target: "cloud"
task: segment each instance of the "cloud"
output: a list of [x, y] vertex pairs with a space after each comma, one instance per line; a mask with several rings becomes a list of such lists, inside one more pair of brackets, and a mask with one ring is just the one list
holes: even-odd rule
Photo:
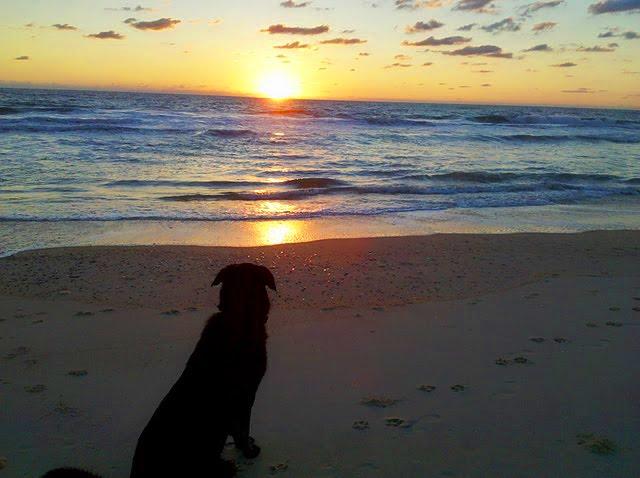
[[94, 34], [85, 35], [88, 37], [86, 38], [101, 39], [113, 39], [120, 40], [125, 38], [124, 35], [117, 33], [112, 30], [108, 31], [105, 31]]
[[469, 11], [473, 11], [481, 13], [486, 13], [496, 10], [492, 4], [493, 0], [459, 0], [453, 10]]
[[470, 23], [472, 24], [467, 24], [462, 26], [457, 29], [459, 31], [471, 31], [476, 25], [476, 23]]
[[298, 3], [292, 0], [288, 0], [281, 2], [280, 5], [285, 8], [303, 8], [308, 6], [312, 3], [310, 2], [300, 2]]
[[73, 31], [77, 30], [77, 27], [71, 25], [64, 23], [66, 24], [55, 24], [51, 26], [59, 30], [68, 31]]
[[556, 7], [564, 3], [564, 0], [552, 0], [548, 1], [537, 1], [520, 7], [520, 11], [522, 16], [527, 17], [542, 9], [547, 8], [551, 8]]
[[532, 31], [536, 33], [537, 34], [549, 31], [553, 29], [557, 24], [556, 22], [546, 21], [548, 22], [544, 22], [538, 23], [532, 26]]
[[274, 48], [279, 49], [304, 49], [309, 48], [309, 44], [303, 44], [297, 41], [289, 43], [287, 43], [282, 45], [278, 45], [274, 46]]
[[565, 90], [561, 90], [562, 93], [583, 94], [594, 93], [595, 91], [590, 88], [576, 88], [578, 89]]
[[493, 45], [484, 45], [480, 46], [468, 46], [461, 49], [450, 51], [444, 51], [443, 54], [453, 56], [482, 56], [498, 58], [513, 58], [513, 54], [504, 52], [500, 47]]
[[610, 28], [606, 31], [598, 35], [598, 38], [606, 38], [621, 37], [628, 40], [636, 39], [640, 39], [640, 34], [634, 31], [630, 31], [619, 33], [621, 29], [617, 28]]
[[332, 38], [334, 39], [325, 40], [320, 42], [321, 44], [342, 45], [347, 45], [362, 44], [367, 42], [367, 40], [363, 40], [358, 38]]
[[512, 32], [519, 31], [521, 27], [520, 23], [515, 22], [511, 16], [500, 21], [491, 24], [486, 26], [481, 27], [481, 29], [487, 32], [494, 33], [496, 34], [502, 32]]
[[605, 32], [599, 34], [598, 37], [599, 38], [609, 38], [618, 36], [617, 32], [620, 30], [617, 28], [612, 28], [610, 29], [609, 29]]
[[[600, 53], [613, 52], [615, 51], [615, 47], [607, 46], [609, 47], [598, 46], [594, 46], [592, 47], [580, 47], [576, 49], [576, 51], [581, 52], [591, 52]], [[614, 45], [618, 46], [615, 44], [611, 44], [609, 45]]]
[[134, 19], [129, 19], [125, 20], [125, 23], [129, 24], [133, 27], [139, 30], [150, 30], [157, 31], [174, 28], [178, 24], [182, 22], [176, 19], [168, 18], [162, 18], [152, 21], [137, 21]]
[[292, 27], [286, 26], [282, 24], [274, 24], [276, 25], [271, 25], [267, 28], [260, 31], [272, 34], [283, 34], [306, 35], [317, 35], [325, 33], [329, 31], [329, 27], [326, 25], [321, 25], [314, 27]]
[[485, 84], [481, 84], [481, 87], [491, 87], [492, 85], [488, 83], [483, 83]]
[[416, 10], [422, 8], [437, 8], [441, 7], [450, 0], [395, 0], [394, 4], [396, 9], [401, 10]]
[[21, 56], [19, 56], [13, 59], [16, 61], [26, 61], [30, 60], [30, 57], [25, 55]]
[[399, 55], [395, 55], [394, 58], [396, 60], [402, 61], [406, 61], [411, 60], [411, 57], [407, 55], [401, 54], [397, 54]]
[[431, 36], [426, 39], [421, 41], [415, 42], [403, 41], [401, 45], [408, 46], [442, 46], [446, 45], [448, 46], [471, 42], [471, 38], [468, 38], [460, 36], [453, 36], [441, 38], [439, 39]]
[[602, 0], [589, 6], [589, 12], [593, 14], [599, 14], [620, 12], [627, 11], [640, 11], [640, 0]]
[[424, 67], [431, 66], [434, 64], [431, 62], [426, 62], [421, 65]]
[[406, 64], [397, 62], [392, 64], [384, 66], [385, 69], [396, 68], [407, 68], [413, 66], [410, 64]]
[[359, 56], [364, 57], [370, 56], [370, 53], [366, 52], [361, 52], [357, 55]]
[[419, 21], [415, 23], [415, 24], [411, 26], [407, 26], [405, 30], [407, 34], [408, 33], [416, 33], [420, 32], [429, 31], [442, 27], [444, 24], [434, 19], [432, 19], [427, 22]]
[[135, 7], [128, 7], [112, 8], [108, 7], [104, 10], [113, 11], [140, 12], [147, 12], [152, 11], [152, 9], [147, 7], [144, 7], [140, 5], [139, 5]]
[[555, 67], [559, 67], [564, 68], [569, 67], [573, 67], [577, 66], [577, 64], [572, 62], [563, 62], [565, 63], [554, 64], [550, 66]]
[[554, 50], [549, 45], [545, 43], [546, 44], [539, 44], [524, 50], [522, 51], [527, 52], [550, 52]]
[[635, 39], [640, 39], [640, 34], [636, 32], [632, 31], [628, 31], [621, 34], [622, 37], [628, 40]]

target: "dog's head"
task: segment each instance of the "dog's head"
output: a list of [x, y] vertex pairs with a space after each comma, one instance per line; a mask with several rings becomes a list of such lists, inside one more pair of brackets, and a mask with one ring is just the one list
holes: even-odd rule
[[264, 315], [266, 320], [270, 305], [266, 287], [276, 291], [275, 277], [267, 267], [248, 263], [242, 264], [232, 264], [225, 267], [218, 273], [211, 285], [215, 286], [221, 284], [219, 308], [221, 312], [233, 312], [240, 313], [247, 312]]

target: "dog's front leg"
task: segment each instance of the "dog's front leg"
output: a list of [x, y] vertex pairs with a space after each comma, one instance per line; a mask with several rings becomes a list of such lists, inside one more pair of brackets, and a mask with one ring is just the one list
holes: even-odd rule
[[260, 448], [255, 444], [255, 440], [250, 435], [250, 428], [251, 412], [255, 399], [255, 392], [247, 392], [237, 397], [234, 409], [231, 426], [231, 434], [234, 440], [236, 448], [240, 449], [246, 458], [254, 458], [260, 454]]

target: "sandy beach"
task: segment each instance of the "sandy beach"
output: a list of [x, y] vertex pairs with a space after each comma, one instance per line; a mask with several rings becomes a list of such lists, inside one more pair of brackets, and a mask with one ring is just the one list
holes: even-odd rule
[[181, 371], [206, 320], [217, 304], [217, 289], [209, 287], [214, 274], [225, 264], [250, 261], [269, 266], [276, 278], [279, 293], [273, 295], [269, 326], [269, 366], [254, 407], [253, 434], [264, 452], [251, 462], [238, 458], [242, 476], [339, 477], [487, 477], [627, 477], [640, 475], [640, 387], [637, 354], [640, 349], [640, 231], [605, 231], [576, 234], [458, 234], [366, 239], [343, 239], [250, 248], [179, 246], [102, 246], [35, 250], [0, 259], [0, 437], [1, 477], [32, 477], [60, 465], [81, 466], [112, 478], [127, 476], [137, 437], [157, 405]]

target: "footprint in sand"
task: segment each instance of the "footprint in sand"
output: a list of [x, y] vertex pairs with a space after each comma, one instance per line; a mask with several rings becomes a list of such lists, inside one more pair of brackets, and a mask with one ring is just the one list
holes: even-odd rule
[[538, 293], [534, 293], [536, 292], [529, 294], [526, 297], [525, 295], [525, 299], [533, 299], [538, 297], [541, 295]]
[[617, 448], [616, 443], [607, 438], [588, 433], [589, 434], [577, 434], [577, 444], [594, 454], [607, 455], [615, 454]]
[[1, 470], [5, 469], [8, 465], [8, 462], [7, 458], [3, 457], [0, 457], [0, 470]]
[[510, 361], [506, 359], [502, 358], [499, 358], [495, 360], [495, 363], [496, 365], [505, 366], [510, 364]]
[[353, 422], [352, 427], [353, 429], [360, 430], [364, 430], [369, 429], [369, 425], [368, 421], [364, 420], [358, 420]]
[[568, 339], [561, 337], [557, 337], [553, 339], [556, 343], [562, 344], [563, 343], [567, 343], [569, 342]]
[[93, 314], [93, 312], [87, 311], [79, 311], [74, 315], [77, 317], [85, 317], [92, 316]]
[[513, 361], [518, 364], [527, 364], [532, 362], [526, 357], [522, 356], [517, 356], [519, 357], [515, 357]]
[[413, 424], [413, 422], [405, 420], [405, 419], [398, 417], [388, 417], [386, 418], [385, 419], [385, 425], [389, 427], [398, 428], [410, 428]]
[[430, 393], [436, 390], [436, 387], [432, 385], [427, 385], [423, 384], [418, 387], [418, 390], [425, 392]]
[[272, 464], [269, 468], [271, 474], [275, 474], [285, 472], [288, 468], [288, 463], [284, 462], [286, 463], [280, 463], [273, 465]]
[[364, 397], [360, 402], [362, 405], [381, 408], [386, 408], [395, 405], [400, 400], [383, 397]]
[[181, 314], [179, 310], [172, 309], [174, 310], [171, 310], [162, 312], [162, 315], [169, 316], [173, 316]]
[[541, 337], [530, 337], [529, 340], [536, 343], [541, 343], [545, 342], [545, 338]]
[[588, 327], [593, 328], [597, 328], [598, 326], [599, 325], [593, 322], [587, 322], [585, 325]]
[[88, 374], [87, 370], [72, 370], [68, 372], [69, 377], [70, 376], [79, 377], [85, 376]]
[[27, 393], [31, 393], [35, 394], [36, 393], [40, 393], [44, 392], [47, 388], [45, 385], [41, 384], [36, 384], [38, 385], [30, 386], [25, 386], [24, 389]]
[[28, 354], [31, 350], [27, 347], [21, 346], [15, 349], [9, 353], [5, 355], [4, 359], [12, 359], [17, 357], [20, 356]]
[[610, 307], [609, 306], [609, 311], [616, 312], [621, 310], [620, 307], [614, 306]]
[[457, 392], [461, 392], [466, 390], [466, 388], [465, 386], [460, 384], [457, 384], [450, 387], [452, 391]]
[[75, 417], [79, 415], [79, 410], [76, 408], [68, 406], [68, 405], [63, 402], [59, 402], [54, 409], [55, 412], [64, 415], [68, 416]]
[[635, 306], [637, 307], [633, 307], [632, 310], [636, 312], [640, 312], [640, 306]]
[[104, 313], [111, 313], [115, 311], [115, 309], [111, 308], [105, 308], [107, 309], [102, 309], [101, 312]]
[[607, 326], [612, 327], [622, 327], [623, 324], [619, 322], [612, 321], [608, 321], [604, 324]]

